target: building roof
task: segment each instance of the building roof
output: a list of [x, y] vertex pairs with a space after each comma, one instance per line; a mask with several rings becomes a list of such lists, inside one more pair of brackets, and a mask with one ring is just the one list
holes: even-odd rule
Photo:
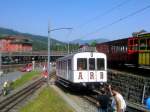
[[32, 41], [29, 37], [25, 37], [21, 35], [11, 35], [9, 36], [1, 37], [0, 39], [12, 40], [11, 44], [25, 44], [32, 45]]

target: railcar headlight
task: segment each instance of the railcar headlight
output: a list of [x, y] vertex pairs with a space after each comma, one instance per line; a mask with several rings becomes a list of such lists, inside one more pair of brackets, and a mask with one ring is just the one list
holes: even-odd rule
[[82, 85], [86, 87], [86, 83], [82, 83]]

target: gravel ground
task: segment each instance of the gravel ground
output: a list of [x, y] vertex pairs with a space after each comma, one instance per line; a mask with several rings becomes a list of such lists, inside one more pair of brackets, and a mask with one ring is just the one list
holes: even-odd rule
[[73, 107], [76, 112], [97, 112], [97, 109], [94, 105], [90, 104], [84, 99], [76, 95], [73, 95], [69, 93], [66, 93], [56, 86], [54, 85], [51, 86], [60, 94], [60, 96], [71, 106]]

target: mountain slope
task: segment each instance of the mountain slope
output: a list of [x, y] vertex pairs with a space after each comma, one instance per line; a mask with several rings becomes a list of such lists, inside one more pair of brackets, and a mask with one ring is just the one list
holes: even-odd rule
[[85, 40], [78, 39], [71, 42], [72, 43], [79, 43], [80, 45], [88, 43], [89, 44], [90, 44], [94, 41], [96, 41], [96, 43], [100, 43], [110, 41], [107, 39], [100, 38], [98, 39]]

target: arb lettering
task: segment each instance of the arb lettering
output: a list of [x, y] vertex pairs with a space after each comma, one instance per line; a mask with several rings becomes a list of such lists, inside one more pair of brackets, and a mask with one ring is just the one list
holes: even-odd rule
[[94, 79], [94, 73], [92, 72], [90, 72], [90, 79]]
[[78, 79], [83, 79], [82, 74], [82, 72], [79, 72], [79, 76]]

